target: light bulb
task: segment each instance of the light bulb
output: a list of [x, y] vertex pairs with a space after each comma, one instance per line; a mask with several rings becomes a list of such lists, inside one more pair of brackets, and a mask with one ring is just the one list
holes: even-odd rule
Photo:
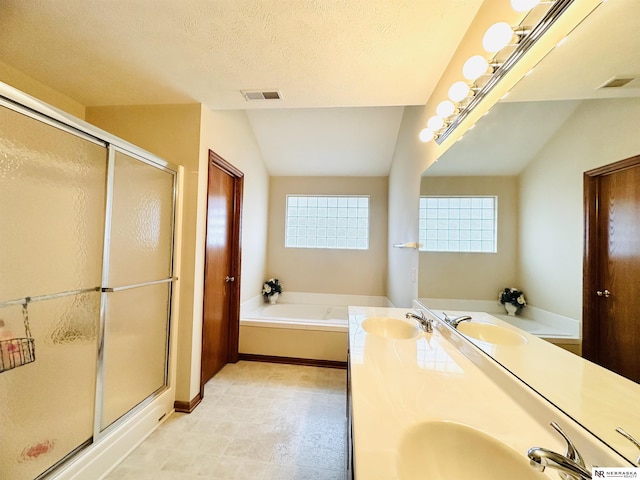
[[434, 137], [435, 136], [434, 131], [428, 128], [424, 128], [419, 134], [419, 139], [423, 142], [425, 143], [431, 141]]
[[443, 127], [444, 123], [444, 121], [442, 117], [436, 115], [429, 118], [427, 122], [427, 127], [433, 131], [436, 131]]
[[470, 92], [470, 87], [466, 82], [462, 81], [458, 81], [453, 84], [450, 88], [448, 92], [449, 99], [454, 102], [460, 102], [468, 96]]
[[488, 62], [482, 55], [476, 55], [469, 58], [465, 63], [462, 70], [464, 77], [470, 81], [474, 81], [486, 72], [489, 66]]
[[455, 105], [449, 100], [444, 100], [437, 105], [436, 112], [440, 117], [446, 118], [452, 115], [455, 111]]
[[540, 2], [540, 0], [511, 0], [511, 5], [514, 10], [518, 12], [527, 12], [537, 6]]
[[486, 51], [491, 53], [495, 53], [502, 49], [510, 43], [514, 35], [512, 27], [507, 22], [499, 22], [489, 27], [483, 38], [483, 46]]

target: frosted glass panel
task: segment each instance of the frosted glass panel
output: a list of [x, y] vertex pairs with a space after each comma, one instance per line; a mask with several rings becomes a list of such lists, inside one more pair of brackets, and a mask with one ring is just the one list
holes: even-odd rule
[[173, 174], [148, 165], [120, 152], [116, 152], [113, 212], [111, 239], [109, 286], [121, 286], [168, 278], [171, 274], [171, 250], [173, 214]]
[[105, 185], [107, 152], [105, 148], [0, 106], [0, 273], [0, 301], [100, 286], [101, 277], [101, 263], [104, 226]]
[[[81, 445], [92, 438], [93, 426], [97, 348], [96, 334], [98, 325], [100, 294], [96, 292], [28, 304], [28, 319], [35, 346], [35, 361], [0, 373], [0, 477], [4, 480], [31, 480]], [[22, 305], [0, 308], [0, 318], [6, 323], [0, 330], [0, 340], [10, 337], [25, 337], [25, 332]], [[3, 350], [4, 361], [12, 352]]]
[[157, 390], [165, 385], [165, 367], [167, 358], [169, 298], [169, 284], [165, 283], [116, 292], [107, 294], [107, 310], [105, 334], [104, 363], [104, 403], [101, 427], [105, 428]]

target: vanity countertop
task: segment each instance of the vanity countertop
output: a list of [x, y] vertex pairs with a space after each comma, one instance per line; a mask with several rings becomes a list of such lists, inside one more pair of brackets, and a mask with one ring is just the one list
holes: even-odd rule
[[617, 425], [635, 433], [634, 427], [640, 423], [640, 415], [638, 411], [638, 385], [630, 380], [554, 345], [526, 331], [521, 330], [489, 313], [468, 311], [448, 311], [451, 316], [470, 315], [474, 322], [494, 325], [516, 332], [524, 338], [526, 343], [517, 347], [487, 343], [474, 338], [467, 337], [476, 347], [492, 357], [498, 363], [553, 402], [558, 408], [578, 419], [589, 419], [587, 426], [593, 432], [629, 458], [637, 458], [638, 454], [637, 448], [630, 442], [614, 431]]
[[[415, 322], [404, 319], [408, 309], [368, 307], [349, 307], [349, 358], [355, 480], [388, 480], [403, 478], [398, 472], [399, 456], [403, 439], [411, 429], [426, 422], [443, 421], [459, 423], [481, 431], [507, 445], [522, 455], [522, 461], [528, 464], [526, 453], [529, 448], [539, 446], [564, 452], [563, 440], [549, 427], [549, 421], [557, 421], [570, 435], [580, 449], [587, 448], [586, 459], [598, 464], [620, 465], [620, 459], [609, 451], [582, 437], [575, 440], [574, 435], [581, 436], [572, 421], [533, 394], [524, 393], [524, 388], [519, 382], [507, 380], [511, 393], [502, 388], [459, 350], [455, 343], [448, 340], [448, 327], [438, 324], [432, 333], [420, 332], [416, 338], [395, 340], [368, 333], [363, 328], [362, 324], [365, 319], [376, 317], [389, 317], [402, 320], [410, 324]], [[540, 480], [556, 477], [554, 472], [551, 477], [539, 473]], [[429, 460], [429, 451], [424, 451], [425, 462]], [[521, 400], [526, 397], [526, 406]]]

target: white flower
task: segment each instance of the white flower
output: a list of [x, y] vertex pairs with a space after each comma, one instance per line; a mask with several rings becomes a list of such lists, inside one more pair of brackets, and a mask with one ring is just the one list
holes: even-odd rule
[[265, 294], [269, 294], [271, 291], [271, 287], [267, 284], [265, 284], [263, 291]]

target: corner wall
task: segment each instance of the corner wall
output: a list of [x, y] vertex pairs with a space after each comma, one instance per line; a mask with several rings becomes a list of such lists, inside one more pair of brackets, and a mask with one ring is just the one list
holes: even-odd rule
[[582, 268], [584, 244], [583, 172], [640, 154], [640, 137], [637, 132], [637, 126], [640, 122], [640, 98], [589, 100], [583, 102], [521, 174], [520, 185], [520, 255], [518, 284], [526, 289], [527, 301], [539, 308], [576, 319], [582, 319]]

